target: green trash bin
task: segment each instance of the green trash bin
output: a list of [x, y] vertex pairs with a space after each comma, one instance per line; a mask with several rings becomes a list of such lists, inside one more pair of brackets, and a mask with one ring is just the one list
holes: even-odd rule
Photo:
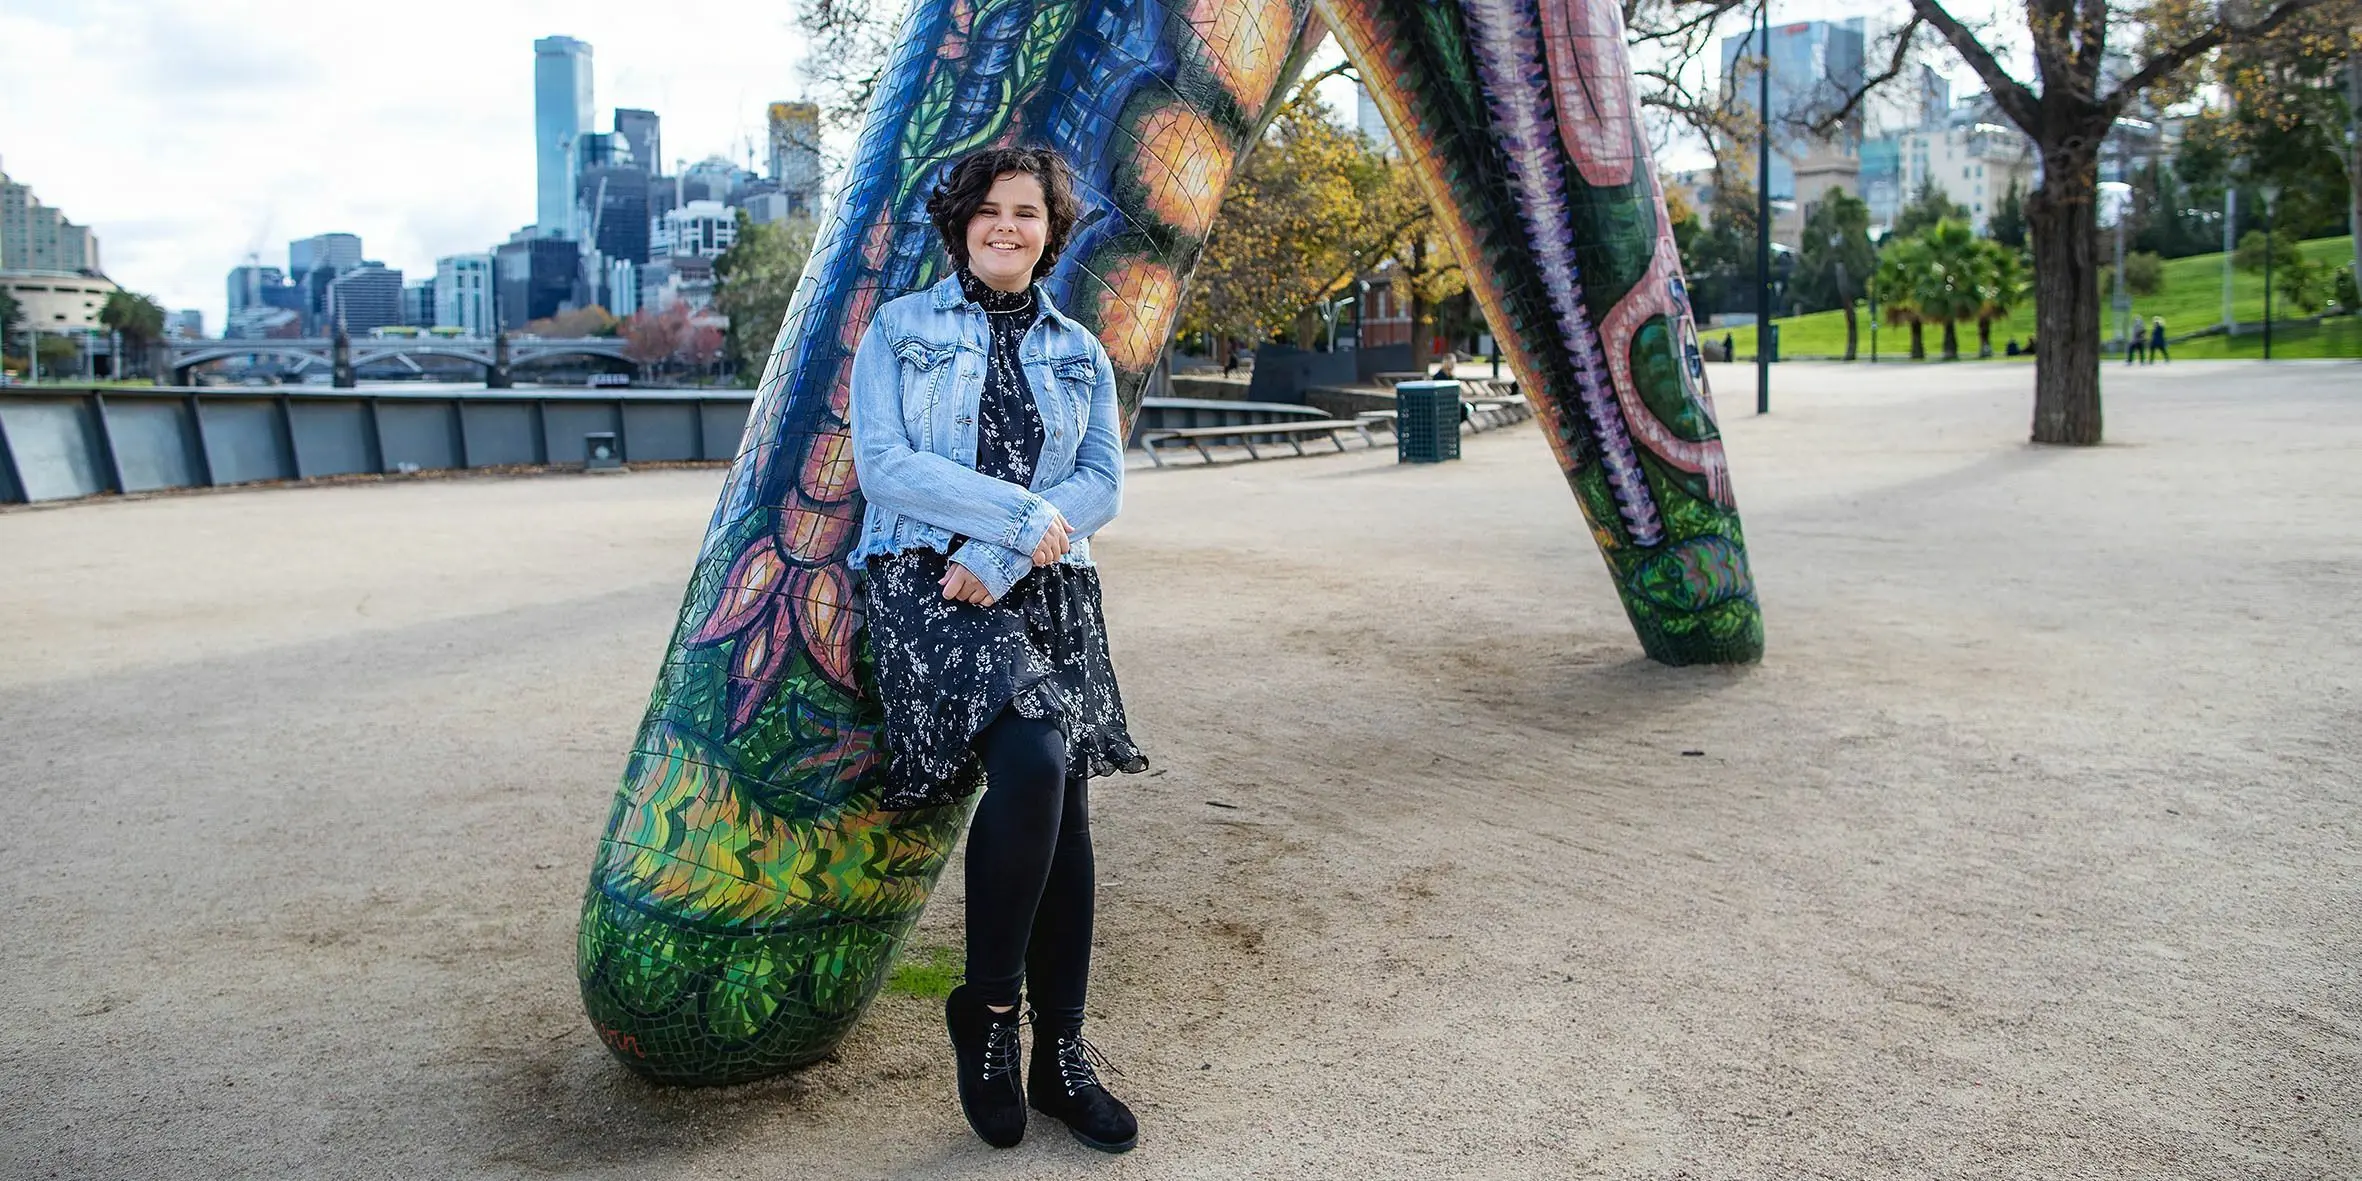
[[1396, 386], [1397, 413], [1396, 428], [1398, 462], [1429, 463], [1460, 459], [1461, 383], [1450, 380], [1402, 382]]

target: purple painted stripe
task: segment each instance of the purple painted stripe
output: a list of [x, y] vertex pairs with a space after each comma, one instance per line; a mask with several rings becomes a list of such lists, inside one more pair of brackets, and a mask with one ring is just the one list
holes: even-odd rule
[[1564, 161], [1558, 147], [1548, 71], [1542, 57], [1539, 14], [1531, 0], [1465, 0], [1463, 7], [1488, 108], [1509, 169], [1516, 211], [1542, 273], [1563, 343], [1574, 365], [1579, 400], [1599, 445], [1600, 462], [1631, 541], [1638, 546], [1654, 546], [1664, 538], [1663, 526], [1604, 364], [1598, 336], [1584, 306], [1573, 232], [1567, 213], [1568, 195]]

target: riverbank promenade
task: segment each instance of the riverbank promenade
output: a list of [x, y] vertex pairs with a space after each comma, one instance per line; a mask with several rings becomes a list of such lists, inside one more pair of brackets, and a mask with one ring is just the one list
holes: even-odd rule
[[[582, 1017], [572, 966], [583, 881], [722, 475], [718, 468], [401, 480], [105, 500], [0, 510], [0, 892], [9, 908], [0, 995], [0, 1177], [437, 1177], [730, 1178], [2355, 1177], [2362, 1163], [2362, 364], [2217, 362], [2107, 370], [2108, 445], [2083, 451], [2029, 448], [2030, 368], [1780, 365], [1770, 416], [1755, 417], [1749, 367], [1712, 366], [1769, 638], [1758, 667], [1666, 669], [1643, 659], [1566, 485], [1532, 424], [1467, 437], [1459, 463], [1398, 467], [1389, 449], [1131, 472], [1124, 516], [1098, 541], [1117, 668], [1152, 774], [1095, 783], [1100, 929], [1089, 1025], [1144, 1126], [1139, 1150], [1110, 1162], [1042, 1123], [1012, 1152], [984, 1148], [958, 1114], [937, 1002], [916, 973], [882, 997], [833, 1059], [800, 1074], [730, 1090], [651, 1089], [616, 1064]], [[921, 961], [957, 963], [961, 869], [952, 865], [916, 937]]]

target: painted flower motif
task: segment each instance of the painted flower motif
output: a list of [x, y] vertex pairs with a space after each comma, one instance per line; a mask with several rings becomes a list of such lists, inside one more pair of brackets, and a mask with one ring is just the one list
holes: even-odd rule
[[854, 486], [849, 442], [843, 434], [812, 435], [799, 470], [799, 483], [780, 510], [777, 528], [752, 542], [731, 564], [714, 608], [684, 643], [693, 650], [734, 643], [729, 663], [726, 738], [743, 730], [773, 693], [797, 651], [804, 652], [823, 677], [848, 693], [856, 692], [854, 640], [858, 622], [850, 581], [842, 561], [857, 524], [852, 514]]
[[1245, 111], [1258, 111], [1274, 88], [1288, 52], [1295, 16], [1286, 0], [1196, 0], [1188, 8], [1188, 22], [1200, 31], [1210, 70]]
[[1134, 373], [1144, 371], [1153, 363], [1179, 309], [1179, 281], [1172, 269], [1143, 258], [1135, 258], [1114, 269], [1107, 277], [1108, 290], [1103, 294], [1099, 310], [1101, 339], [1115, 368]]
[[1144, 148], [1133, 158], [1141, 186], [1146, 190], [1148, 209], [1169, 225], [1195, 237], [1203, 237], [1211, 226], [1233, 163], [1233, 153], [1226, 136], [1205, 117], [1185, 105], [1175, 104], [1157, 109], [1142, 119], [1137, 132]]

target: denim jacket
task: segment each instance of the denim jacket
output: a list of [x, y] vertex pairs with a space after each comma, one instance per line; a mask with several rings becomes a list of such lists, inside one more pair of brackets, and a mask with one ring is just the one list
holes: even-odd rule
[[[1023, 338], [1020, 362], [1045, 427], [1040, 456], [1029, 489], [976, 472], [979, 411], [990, 339], [985, 313], [964, 295], [955, 273], [927, 290], [897, 298], [880, 308], [858, 346], [851, 377], [850, 422], [857, 479], [867, 501], [860, 538], [848, 562], [858, 570], [870, 557], [920, 547], [937, 549], [973, 572], [996, 601], [1033, 568], [1031, 554], [1057, 514], [1064, 518], [1073, 539], [1064, 563], [1091, 566], [1087, 539], [1118, 513], [1124, 468], [1113, 368], [1097, 337], [1058, 311], [1037, 282], [1035, 291], [1042, 316]], [[954, 535], [968, 538], [953, 552]]]

